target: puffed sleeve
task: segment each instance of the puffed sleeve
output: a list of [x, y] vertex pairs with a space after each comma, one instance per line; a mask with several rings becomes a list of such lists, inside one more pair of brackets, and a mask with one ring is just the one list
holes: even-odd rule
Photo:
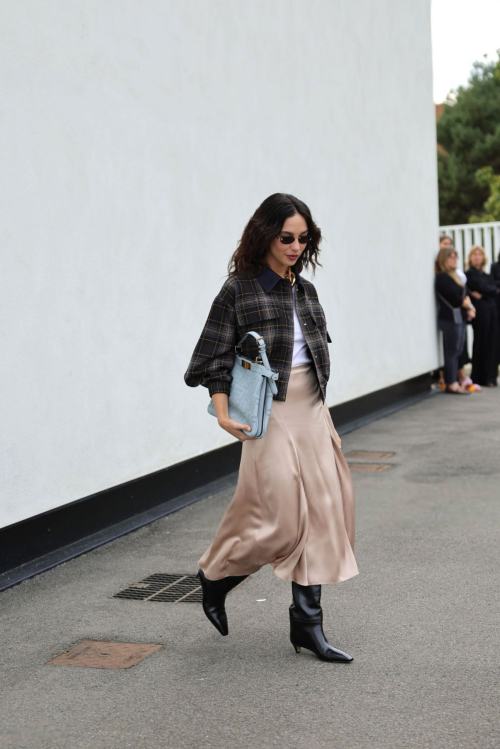
[[193, 387], [200, 385], [207, 387], [211, 396], [215, 393], [225, 393], [229, 395], [232, 379], [231, 372], [233, 368], [235, 359], [236, 331], [236, 320], [234, 302], [234, 294], [230, 286], [226, 283], [213, 302], [201, 335], [196, 345], [184, 378], [187, 385]]

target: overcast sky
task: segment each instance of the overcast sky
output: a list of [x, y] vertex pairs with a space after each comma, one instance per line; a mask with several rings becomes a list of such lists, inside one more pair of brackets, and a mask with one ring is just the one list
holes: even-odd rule
[[466, 84], [474, 61], [483, 59], [483, 55], [487, 53], [491, 59], [495, 59], [495, 52], [500, 46], [500, 0], [432, 0], [432, 30], [434, 81], [434, 99], [436, 103], [442, 102], [450, 89]]

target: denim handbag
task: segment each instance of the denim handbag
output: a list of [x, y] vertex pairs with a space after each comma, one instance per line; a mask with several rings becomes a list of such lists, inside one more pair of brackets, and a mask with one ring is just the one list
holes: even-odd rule
[[[278, 373], [271, 369], [268, 361], [264, 339], [257, 332], [247, 332], [235, 347], [236, 356], [232, 374], [231, 388], [228, 402], [229, 416], [239, 422], [251, 426], [251, 431], [242, 431], [245, 435], [260, 439], [265, 435], [272, 405], [273, 397], [278, 392], [276, 382], [278, 378]], [[257, 358], [253, 361], [240, 355], [243, 342], [247, 336], [253, 336], [257, 343], [259, 351]], [[211, 398], [207, 411], [212, 415], [216, 416], [215, 407]]]

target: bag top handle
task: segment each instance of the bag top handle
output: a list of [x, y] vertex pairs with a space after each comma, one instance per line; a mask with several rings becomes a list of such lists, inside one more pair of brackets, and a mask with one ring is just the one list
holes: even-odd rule
[[243, 343], [248, 336], [254, 337], [259, 348], [259, 353], [262, 353], [262, 351], [265, 351], [265, 342], [262, 336], [257, 333], [253, 331], [251, 331], [244, 334], [244, 335], [239, 342], [235, 347], [235, 348], [238, 353], [238, 349], [241, 349]]
[[235, 347], [236, 354], [240, 354], [242, 345], [245, 340], [248, 336], [254, 337], [259, 349], [259, 353], [256, 359], [256, 363], [263, 364], [267, 370], [272, 371], [267, 357], [266, 348], [264, 338], [254, 331], [251, 331], [244, 334], [244, 335], [239, 342]]

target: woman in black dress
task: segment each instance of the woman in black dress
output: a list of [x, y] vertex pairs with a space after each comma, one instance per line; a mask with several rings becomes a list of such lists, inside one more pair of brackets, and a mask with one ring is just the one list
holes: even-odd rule
[[476, 309], [476, 316], [473, 323], [474, 335], [471, 376], [474, 382], [487, 386], [492, 387], [497, 385], [500, 346], [497, 302], [498, 292], [496, 283], [491, 276], [484, 271], [487, 261], [485, 250], [481, 247], [476, 245], [471, 248], [468, 256], [467, 285], [473, 298]]
[[497, 307], [498, 313], [499, 329], [500, 327], [500, 253], [498, 256], [497, 262], [492, 263], [491, 268], [491, 276], [495, 282], [497, 287], [498, 294], [497, 295]]
[[474, 308], [468, 295], [465, 284], [456, 272], [458, 258], [455, 247], [441, 247], [436, 259], [435, 268], [436, 275], [435, 282], [435, 289], [439, 304], [438, 325], [443, 334], [444, 356], [444, 378], [446, 386], [446, 392], [456, 394], [470, 394], [469, 390], [462, 389], [458, 381], [458, 367], [460, 354], [463, 350], [466, 331], [466, 321], [474, 317]]

